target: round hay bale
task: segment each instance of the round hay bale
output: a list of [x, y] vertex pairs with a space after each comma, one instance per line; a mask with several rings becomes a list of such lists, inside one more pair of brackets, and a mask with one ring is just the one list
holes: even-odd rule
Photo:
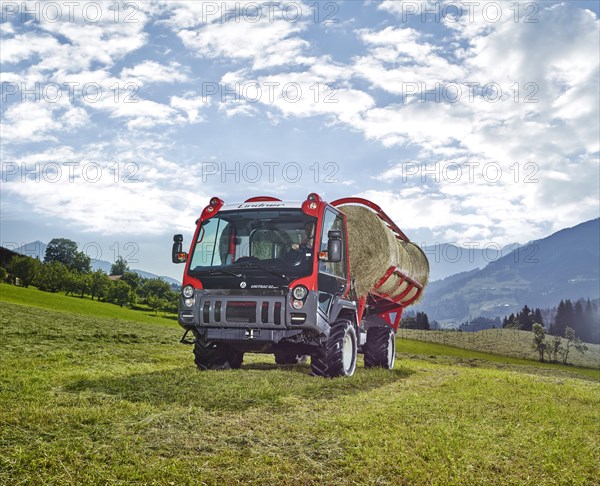
[[[400, 271], [406, 275], [410, 276], [412, 272], [412, 264], [410, 260], [410, 256], [399, 240], [395, 238], [394, 245], [397, 249], [396, 258], [391, 264], [397, 267], [399, 271]], [[407, 282], [401, 282], [402, 278], [395, 273], [390, 276], [378, 290], [383, 293], [389, 293], [391, 298], [394, 298], [402, 294], [408, 286]], [[386, 228], [386, 232], [393, 234], [393, 233]]]
[[[396, 244], [398, 248], [398, 259], [396, 265], [398, 271], [415, 281], [421, 284], [425, 287], [428, 281], [429, 269], [429, 265], [426, 256], [419, 246], [413, 243], [400, 240], [396, 240]], [[389, 293], [390, 298], [395, 299], [404, 293], [409, 285], [404, 279], [395, 273], [378, 289], [383, 293]], [[404, 303], [410, 301], [419, 290], [415, 287], [408, 292], [399, 302]], [[422, 293], [419, 297], [415, 302], [421, 299]]]
[[[411, 278], [421, 284], [424, 289], [428, 282], [430, 269], [428, 260], [422, 249], [416, 244], [408, 242], [401, 242], [407, 251], [411, 255], [412, 271]], [[405, 302], [409, 301], [415, 294], [411, 292], [401, 301]], [[414, 304], [418, 303], [421, 299], [423, 295], [423, 291], [413, 303]]]
[[[362, 206], [344, 205], [337, 208], [346, 215], [349, 239], [348, 244], [352, 274], [355, 280], [356, 293], [361, 297], [365, 297], [382, 278], [391, 266], [397, 267], [402, 273], [425, 286], [427, 282], [429, 273], [429, 265], [425, 255], [418, 245], [398, 240], [395, 235], [379, 217], [371, 210]], [[408, 282], [401, 282], [402, 278], [396, 274], [392, 274], [377, 291], [384, 293], [389, 293], [391, 298], [397, 297], [404, 293], [408, 287]], [[406, 302], [413, 298], [418, 289], [414, 288], [400, 302]]]
[[398, 241], [399, 245], [401, 245], [409, 256], [411, 267], [409, 275], [410, 277], [421, 284], [425, 287], [427, 285], [429, 276], [429, 262], [423, 250], [417, 245], [411, 242]]
[[367, 208], [359, 206], [344, 205], [338, 208], [347, 216], [348, 241], [351, 269], [355, 282], [356, 291], [359, 296], [364, 297], [382, 277], [391, 264], [391, 260], [396, 257], [398, 251], [397, 246], [382, 222], [377, 215]]

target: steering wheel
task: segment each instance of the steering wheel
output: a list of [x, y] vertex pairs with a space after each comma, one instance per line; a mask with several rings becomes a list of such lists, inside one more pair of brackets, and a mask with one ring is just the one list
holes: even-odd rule
[[302, 251], [298, 250], [291, 249], [286, 252], [283, 258], [286, 264], [296, 267], [301, 264], [304, 256]]

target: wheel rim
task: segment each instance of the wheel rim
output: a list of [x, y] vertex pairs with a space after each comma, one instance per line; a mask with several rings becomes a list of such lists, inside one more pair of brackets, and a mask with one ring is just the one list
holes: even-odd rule
[[388, 346], [388, 367], [393, 369], [395, 357], [395, 337], [394, 333], [390, 333], [389, 337]]
[[353, 363], [353, 354], [354, 347], [352, 337], [349, 332], [344, 336], [343, 345], [343, 364], [345, 372], [349, 373], [352, 369]]

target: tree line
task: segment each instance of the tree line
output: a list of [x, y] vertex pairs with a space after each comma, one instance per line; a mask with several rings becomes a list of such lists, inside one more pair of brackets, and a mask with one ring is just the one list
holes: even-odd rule
[[540, 361], [544, 362], [546, 357], [548, 361], [555, 362], [562, 361], [563, 364], [568, 364], [568, 358], [572, 349], [584, 354], [588, 349], [587, 345], [580, 338], [576, 336], [574, 329], [567, 326], [564, 332], [564, 338], [557, 334], [547, 341], [545, 328], [540, 324], [534, 322], [533, 329], [533, 338], [532, 347], [539, 353]]
[[544, 320], [542, 314], [542, 310], [538, 308], [534, 309], [530, 309], [526, 304], [520, 312], [510, 314], [510, 316], [505, 316], [502, 322], [502, 327], [505, 328], [532, 331], [534, 322], [544, 325]]
[[[561, 300], [558, 307], [544, 311], [538, 308], [530, 309], [526, 304], [520, 312], [505, 317], [503, 321], [503, 327], [529, 331], [533, 331], [532, 348], [538, 352], [540, 361], [562, 362], [567, 365], [569, 356], [573, 350], [583, 354], [588, 348], [585, 342], [596, 343], [600, 342], [599, 336], [598, 305], [590, 300], [580, 299], [573, 304], [570, 300]], [[543, 315], [550, 316], [550, 322], [545, 325]]]
[[24, 287], [32, 285], [43, 291], [54, 292], [64, 291], [66, 295], [83, 297], [87, 295], [99, 301], [109, 302], [122, 306], [131, 306], [142, 302], [156, 313], [160, 310], [166, 312], [177, 312], [178, 292], [173, 291], [170, 285], [162, 279], [147, 279], [130, 270], [126, 261], [120, 255], [111, 267], [110, 276], [101, 270], [92, 271], [90, 257], [77, 250], [77, 245], [74, 241], [63, 238], [55, 238], [47, 245], [43, 261], [26, 256], [14, 256], [8, 264], [6, 270], [0, 267], [0, 279], [4, 281], [10, 276], [19, 280], [19, 284]]
[[431, 328], [428, 316], [425, 312], [417, 312], [414, 314], [409, 311], [402, 318], [399, 327], [405, 329], [430, 330]]
[[576, 336], [589, 343], [600, 343], [600, 319], [598, 302], [587, 299], [580, 299], [574, 302], [568, 300], [561, 300], [558, 306], [550, 309], [542, 310], [538, 308], [531, 310], [526, 304], [520, 312], [504, 317], [502, 325], [505, 328], [533, 331], [533, 325], [538, 322], [548, 334], [555, 336], [564, 336], [568, 328], [572, 329]]

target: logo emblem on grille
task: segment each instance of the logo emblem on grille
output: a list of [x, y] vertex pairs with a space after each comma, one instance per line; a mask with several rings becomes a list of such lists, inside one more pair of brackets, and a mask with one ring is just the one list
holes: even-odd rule
[[244, 287], [245, 289], [247, 285], [245, 281], [242, 281], [240, 284], [240, 288], [244, 289]]

